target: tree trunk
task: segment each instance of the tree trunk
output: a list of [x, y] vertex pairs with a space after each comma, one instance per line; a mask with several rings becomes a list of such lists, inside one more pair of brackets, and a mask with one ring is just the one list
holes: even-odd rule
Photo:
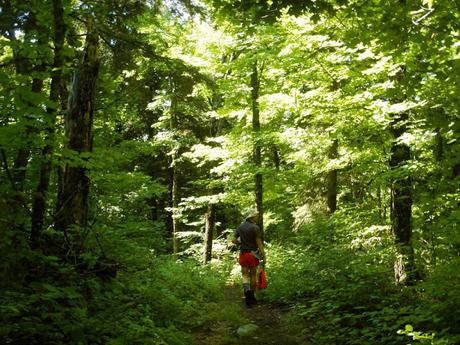
[[[408, 285], [413, 284], [417, 275], [415, 264], [414, 252], [412, 244], [412, 179], [409, 172], [403, 170], [393, 178], [391, 186], [391, 210], [392, 230], [395, 237], [395, 243], [399, 251], [394, 266], [394, 273], [396, 282]], [[411, 151], [409, 145], [397, 141], [407, 130], [407, 125], [409, 121], [409, 114], [405, 112], [400, 114], [394, 114], [390, 128], [391, 133], [394, 139], [391, 149], [391, 155], [389, 164], [391, 169], [395, 170], [399, 169], [408, 163], [411, 157]], [[402, 35], [395, 42], [395, 48], [400, 51], [404, 51], [407, 47], [408, 26], [405, 25], [411, 22], [407, 0], [398, 0], [401, 6], [395, 13], [401, 17], [401, 24], [400, 28]], [[392, 97], [394, 101], [401, 102], [408, 98], [405, 91], [406, 77], [406, 65], [401, 65], [399, 71], [392, 78], [399, 86], [399, 91], [396, 87], [397, 93]]]
[[273, 158], [273, 162], [276, 170], [278, 170], [280, 169], [281, 161], [280, 153], [277, 145], [273, 145], [272, 148]]
[[178, 241], [177, 234], [179, 230], [179, 221], [177, 217], [177, 209], [179, 204], [178, 185], [178, 175], [176, 158], [175, 155], [172, 159], [172, 180], [171, 201], [173, 210], [172, 213], [172, 235], [173, 253], [175, 256], [178, 252]]
[[442, 161], [444, 155], [444, 151], [443, 140], [442, 135], [441, 128], [437, 127], [435, 130], [435, 143], [434, 152], [435, 160], [438, 162]]
[[[79, 69], [74, 75], [72, 88], [69, 100], [69, 106], [65, 118], [66, 140], [67, 138], [66, 148], [76, 153], [79, 161], [87, 158], [81, 156], [82, 153], [92, 152], [92, 133], [95, 91], [99, 68], [99, 60], [97, 55], [98, 43], [98, 34], [90, 21], [87, 28], [87, 34], [83, 61]], [[72, 164], [66, 164], [63, 173], [61, 190], [59, 192], [55, 228], [64, 232], [74, 249], [76, 255], [82, 248], [84, 239], [81, 233], [73, 233], [73, 239], [68, 238], [68, 228], [73, 225], [87, 227], [88, 205], [88, 199], [90, 184], [85, 168], [82, 163], [78, 161]]]
[[[13, 178], [19, 191], [22, 191], [26, 175], [26, 168], [29, 161], [30, 153], [31, 152], [30, 143], [32, 134], [37, 133], [37, 128], [29, 125], [26, 128], [24, 135], [24, 142], [25, 146], [19, 149], [14, 162], [13, 169]], [[39, 94], [42, 92], [43, 84], [43, 79], [33, 78], [32, 85], [31, 89], [33, 93]], [[40, 68], [37, 68], [38, 71]]]
[[[29, 161], [31, 150], [31, 139], [32, 135], [38, 132], [38, 128], [30, 124], [26, 124], [24, 133], [21, 141], [24, 146], [19, 149], [12, 167], [12, 174], [13, 180], [18, 191], [23, 191], [23, 186], [26, 175], [26, 168]], [[30, 65], [26, 56], [27, 52], [23, 52], [19, 47], [22, 45], [18, 43], [13, 51], [14, 63], [16, 74], [21, 75], [30, 75], [36, 72], [43, 72], [45, 68], [43, 61], [37, 65]], [[37, 39], [35, 32], [40, 32], [44, 29], [39, 27], [37, 22], [35, 13], [31, 12], [27, 19], [27, 23], [24, 26], [24, 38], [28, 41]], [[39, 78], [33, 78], [31, 85], [31, 89], [32, 93], [41, 94], [43, 86], [43, 79]], [[16, 36], [18, 31], [13, 22], [7, 24], [8, 26], [8, 36], [10, 40], [18, 42]], [[13, 9], [10, 2], [7, 2], [3, 8], [4, 13], [11, 19], [15, 18], [17, 14]], [[36, 108], [38, 106], [26, 98], [21, 101], [31, 109]], [[44, 46], [44, 39], [40, 35], [38, 38], [38, 46]], [[29, 114], [24, 114], [24, 118], [29, 121], [34, 120]]]
[[255, 198], [257, 211], [259, 215], [258, 220], [258, 225], [262, 235], [262, 239], [264, 238], [263, 219], [263, 177], [260, 171], [262, 166], [261, 155], [260, 130], [260, 120], [259, 97], [260, 82], [257, 62], [255, 62], [253, 66], [253, 70], [251, 74], [251, 86], [252, 90], [251, 94], [252, 108], [252, 122], [254, 138], [253, 159], [254, 164], [257, 170], [255, 174]]
[[178, 171], [177, 160], [179, 149], [179, 145], [176, 133], [178, 125], [177, 120], [177, 113], [176, 115], [177, 107], [177, 100], [175, 94], [176, 90], [173, 78], [171, 76], [170, 83], [170, 87], [172, 96], [171, 103], [170, 125], [170, 129], [173, 133], [174, 141], [172, 150], [171, 163], [171, 193], [172, 215], [172, 237], [173, 255], [176, 255], [178, 252], [178, 241], [177, 234], [179, 231], [179, 220], [177, 216], [177, 212], [179, 204], [179, 194]]
[[215, 204], [209, 203], [207, 212], [205, 216], [205, 225], [204, 248], [203, 259], [204, 265], [211, 261], [212, 255], [212, 250], [213, 236], [215, 228], [215, 208], [216, 210]]
[[[327, 179], [327, 204], [329, 213], [331, 214], [335, 212], [337, 208], [337, 178], [338, 172], [336, 168], [328, 172]], [[328, 157], [331, 160], [336, 159], [338, 155], [338, 140], [334, 139], [331, 146], [329, 150]]]
[[[414, 255], [412, 244], [412, 229], [411, 225], [412, 207], [412, 180], [410, 176], [404, 176], [393, 179], [392, 183], [391, 196], [391, 207], [392, 229], [395, 236], [395, 240], [399, 250], [399, 254], [394, 266], [395, 270], [395, 278], [397, 282], [411, 284], [415, 278]], [[403, 143], [397, 143], [396, 139], [402, 135], [406, 130], [406, 123], [408, 119], [408, 114], [404, 114], [394, 119], [391, 130], [395, 140], [392, 145], [391, 152], [390, 167], [395, 170], [407, 163], [410, 159], [411, 154], [410, 147]]]
[[48, 125], [45, 132], [46, 140], [46, 144], [42, 151], [42, 159], [39, 170], [39, 182], [33, 200], [31, 234], [30, 238], [32, 247], [36, 249], [39, 245], [39, 240], [43, 227], [45, 214], [47, 206], [47, 195], [49, 187], [51, 170], [52, 170], [52, 156], [54, 148], [55, 125], [57, 114], [57, 109], [60, 97], [62, 68], [64, 64], [63, 49], [65, 37], [64, 9], [62, 0], [53, 0], [54, 24], [54, 59], [49, 98], [56, 108], [47, 107], [47, 113], [49, 117]]

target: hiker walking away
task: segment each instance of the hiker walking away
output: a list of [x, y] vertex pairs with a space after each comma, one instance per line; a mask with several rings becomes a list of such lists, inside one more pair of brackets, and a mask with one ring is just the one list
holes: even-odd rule
[[239, 225], [235, 232], [235, 237], [236, 241], [240, 246], [239, 262], [241, 267], [243, 288], [245, 297], [245, 302], [247, 306], [253, 305], [257, 303], [255, 296], [257, 267], [260, 260], [266, 261], [264, 248], [260, 229], [256, 224], [258, 217], [258, 212], [249, 212], [246, 217], [245, 222]]

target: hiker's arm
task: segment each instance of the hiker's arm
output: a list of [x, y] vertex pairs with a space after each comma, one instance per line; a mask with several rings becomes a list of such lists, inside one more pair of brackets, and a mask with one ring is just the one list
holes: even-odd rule
[[256, 237], [256, 241], [259, 251], [259, 252], [263, 261], [266, 262], [266, 259], [264, 247], [262, 239], [258, 237], [257, 239]]
[[237, 230], [233, 233], [233, 235], [231, 241], [233, 244], [238, 245], [240, 244], [239, 234]]

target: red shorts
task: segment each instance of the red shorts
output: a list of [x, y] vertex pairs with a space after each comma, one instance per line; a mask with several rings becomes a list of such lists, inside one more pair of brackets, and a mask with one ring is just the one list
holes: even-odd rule
[[250, 252], [242, 252], [244, 253], [240, 253], [239, 260], [239, 262], [242, 267], [254, 268], [258, 266], [259, 262], [259, 260]]

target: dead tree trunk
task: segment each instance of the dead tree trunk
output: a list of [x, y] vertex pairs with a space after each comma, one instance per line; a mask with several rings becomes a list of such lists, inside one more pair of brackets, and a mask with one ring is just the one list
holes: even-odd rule
[[99, 68], [98, 49], [98, 34], [91, 22], [88, 23], [86, 41], [83, 60], [81, 65], [74, 75], [71, 93], [69, 99], [68, 109], [65, 116], [66, 148], [77, 154], [76, 161], [71, 164], [67, 163], [64, 168], [61, 189], [58, 194], [58, 204], [55, 224], [55, 228], [65, 232], [68, 243], [76, 255], [82, 249], [84, 238], [80, 232], [72, 234], [72, 238], [70, 238], [68, 230], [70, 226], [87, 227], [88, 199], [90, 183], [86, 170], [81, 161], [86, 159], [82, 154], [91, 152], [93, 138], [92, 133], [95, 91]]

